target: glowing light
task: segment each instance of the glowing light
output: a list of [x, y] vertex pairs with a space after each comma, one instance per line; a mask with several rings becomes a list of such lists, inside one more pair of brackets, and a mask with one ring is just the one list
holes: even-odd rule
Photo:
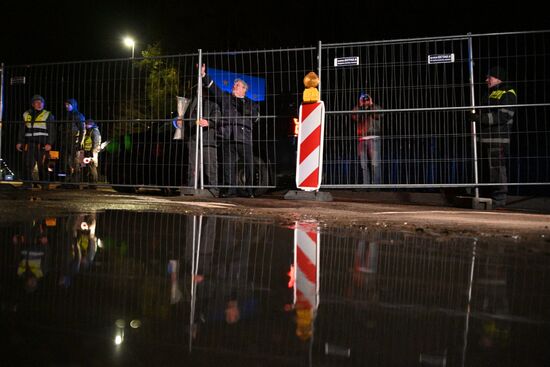
[[122, 342], [122, 336], [118, 335], [117, 335], [114, 342], [115, 342], [115, 345], [120, 345]]
[[299, 124], [299, 119], [297, 118], [293, 118], [294, 128], [294, 136], [298, 136], [299, 132], [300, 122]]
[[123, 41], [126, 46], [129, 47], [134, 47], [135, 45], [135, 41], [130, 37], [125, 37]]
[[125, 37], [123, 40], [123, 41], [126, 46], [131, 48], [132, 52], [131, 58], [134, 59], [135, 42], [133, 38], [129, 37]]

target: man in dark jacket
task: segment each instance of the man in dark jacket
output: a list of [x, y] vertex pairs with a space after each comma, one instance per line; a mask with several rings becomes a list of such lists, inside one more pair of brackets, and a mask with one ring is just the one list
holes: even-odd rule
[[[516, 91], [505, 83], [507, 76], [506, 71], [500, 67], [492, 67], [487, 74], [486, 79], [488, 90], [485, 103], [496, 108], [482, 109], [479, 113], [471, 114], [471, 119], [479, 122], [479, 132], [481, 171], [481, 183], [500, 183], [504, 184], [508, 182], [506, 165], [510, 150], [510, 134], [515, 115], [515, 110], [512, 106], [517, 104], [517, 98]], [[482, 196], [490, 196], [493, 201], [493, 207], [505, 206], [508, 189], [506, 185], [495, 185], [482, 190]]]
[[245, 178], [248, 196], [253, 197], [253, 191], [251, 187], [253, 184], [253, 153], [252, 149], [253, 133], [253, 124], [259, 120], [259, 107], [258, 103], [246, 97], [246, 93], [248, 89], [247, 83], [240, 79], [235, 79], [231, 94], [225, 92], [218, 88], [214, 83], [206, 74], [206, 68], [204, 64], [202, 67], [203, 85], [208, 88], [216, 103], [220, 106], [222, 117], [218, 126], [220, 134], [224, 160], [223, 165], [223, 185], [227, 185], [231, 187], [222, 195], [227, 197], [236, 195], [237, 177], [237, 162], [244, 165]]
[[[40, 181], [44, 181], [48, 180], [48, 173], [47, 169], [49, 157], [49, 153], [55, 141], [55, 119], [52, 113], [44, 109], [45, 101], [43, 97], [39, 95], [34, 95], [31, 100], [31, 104], [32, 108], [24, 112], [23, 117], [23, 122], [19, 127], [16, 149], [24, 154], [24, 166], [22, 178], [27, 181], [33, 180], [32, 175], [35, 165], [38, 167], [38, 173]], [[28, 183], [24, 186], [29, 187], [31, 183]], [[43, 188], [47, 188], [46, 184]]]
[[77, 152], [81, 149], [85, 135], [86, 128], [85, 123], [85, 118], [83, 114], [79, 112], [77, 101], [73, 98], [68, 98], [64, 104], [67, 112], [66, 121], [59, 124], [59, 137], [60, 159], [60, 170], [65, 176], [66, 181], [71, 181], [71, 177], [75, 171], [76, 166]]
[[[183, 118], [177, 118], [177, 127], [183, 127], [188, 132], [184, 135], [189, 137], [187, 142], [188, 152], [188, 186], [195, 186], [195, 172], [196, 162], [200, 167], [200, 155], [197, 156], [197, 134], [199, 127], [202, 131], [203, 162], [204, 172], [204, 183], [211, 186], [218, 186], [217, 133], [217, 126], [221, 113], [218, 105], [206, 99], [203, 99], [202, 112], [202, 119], [197, 119], [198, 98], [194, 96]], [[217, 188], [211, 187], [210, 191], [217, 197]], [[199, 175], [197, 177], [197, 184], [200, 185]], [[189, 122], [184, 125], [184, 120]]]

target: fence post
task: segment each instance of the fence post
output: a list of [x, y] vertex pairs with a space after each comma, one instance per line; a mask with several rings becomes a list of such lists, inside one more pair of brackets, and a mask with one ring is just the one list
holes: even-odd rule
[[[1, 63], [0, 66], [0, 162], [2, 162], [2, 121], [4, 101], [4, 63]], [[0, 177], [1, 180], [4, 177]]]
[[[473, 59], [473, 52], [472, 37], [471, 33], [468, 33], [468, 60], [470, 83], [470, 88], [471, 106], [473, 111], [467, 111], [467, 113], [475, 112], [475, 97], [474, 82]], [[475, 194], [475, 198], [478, 199], [479, 198], [478, 177], [478, 170], [477, 147], [476, 125], [474, 120], [471, 122], [472, 136], [473, 153], [474, 163], [474, 172]]]
[[[202, 128], [200, 128], [200, 125], [195, 124], [195, 128], [197, 129], [197, 134], [195, 152], [195, 172], [194, 176], [195, 180], [194, 184], [194, 188], [196, 191], [198, 184], [198, 180], [199, 178], [197, 173], [200, 172], [200, 189], [203, 190], [204, 188], [203, 175], [203, 143]], [[197, 86], [197, 112], [196, 116], [197, 120], [202, 119], [203, 110], [202, 112], [203, 105], [202, 96], [202, 49], [198, 49]], [[198, 163], [199, 157], [200, 153], [200, 170]]]
[[321, 71], [322, 65], [322, 41], [319, 41], [318, 44], [318, 54], [317, 58], [318, 64], [318, 70], [317, 74], [319, 78], [319, 83], [318, 87], [319, 93], [319, 99], [323, 101], [321, 92], [322, 86], [322, 69]]

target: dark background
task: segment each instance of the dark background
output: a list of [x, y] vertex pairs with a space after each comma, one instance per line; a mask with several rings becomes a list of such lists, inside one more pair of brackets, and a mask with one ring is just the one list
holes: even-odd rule
[[122, 58], [129, 57], [132, 51], [121, 43], [124, 35], [132, 35], [136, 40], [136, 58], [148, 44], [159, 42], [165, 55], [195, 52], [199, 47], [206, 51], [216, 51], [313, 46], [320, 40], [325, 43], [455, 35], [469, 33], [489, 33], [548, 29], [547, 15], [540, 7], [529, 1], [436, 1], [326, 1], [329, 5], [316, 1], [207, 1], [203, 0], [185, 1], [101, 1], [25, 1], [4, 1], [0, 13], [1, 24], [0, 41], [0, 61], [8, 65], [83, 60]]

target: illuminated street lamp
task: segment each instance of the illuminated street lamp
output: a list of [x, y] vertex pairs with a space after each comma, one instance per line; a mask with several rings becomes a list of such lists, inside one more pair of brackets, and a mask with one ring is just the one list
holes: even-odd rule
[[135, 42], [133, 38], [129, 37], [125, 37], [124, 39], [124, 43], [127, 47], [131, 47], [132, 53], [132, 59], [134, 59]]

